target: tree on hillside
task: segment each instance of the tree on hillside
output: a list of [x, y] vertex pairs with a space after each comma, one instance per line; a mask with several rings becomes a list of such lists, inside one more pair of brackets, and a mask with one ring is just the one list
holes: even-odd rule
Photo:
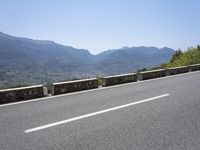
[[182, 53], [181, 49], [179, 49], [176, 51], [175, 52], [170, 61], [171, 62], [172, 62], [177, 59], [181, 57], [179, 56], [181, 56], [183, 52]]
[[197, 50], [200, 51], [200, 45], [197, 45]]

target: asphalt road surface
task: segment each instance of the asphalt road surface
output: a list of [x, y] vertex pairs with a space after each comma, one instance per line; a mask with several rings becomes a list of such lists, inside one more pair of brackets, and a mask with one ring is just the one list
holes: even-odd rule
[[135, 83], [128, 84], [112, 87], [65, 95], [36, 100], [29, 102], [19, 104], [3, 105], [0, 106], [0, 150], [80, 150], [130, 150], [200, 150], [200, 72], [196, 72], [181, 75]]

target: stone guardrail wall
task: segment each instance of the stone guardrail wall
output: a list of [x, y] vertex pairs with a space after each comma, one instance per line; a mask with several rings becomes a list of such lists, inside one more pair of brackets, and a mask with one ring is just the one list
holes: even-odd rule
[[110, 86], [124, 83], [135, 82], [138, 80], [146, 80], [156, 78], [163, 77], [171, 75], [179, 74], [184, 73], [186, 73], [190, 71], [196, 71], [200, 70], [200, 64], [194, 64], [196, 65], [185, 66], [172, 68], [164, 69], [153, 70], [136, 73], [125, 74], [119, 75], [109, 76], [102, 78], [101, 78], [103, 87], [104, 86]]
[[97, 78], [91, 78], [93, 79], [88, 79], [80, 80], [70, 81], [57, 83], [53, 83], [52, 86], [52, 95], [57, 95], [67, 93], [79, 91], [91, 89], [98, 88], [98, 82]]
[[180, 66], [182, 67], [169, 68], [166, 70], [166, 74], [167, 76], [172, 75], [178, 74], [185, 73], [189, 72], [189, 66]]
[[[183, 73], [185, 73], [191, 71], [196, 71], [200, 70], [200, 64], [194, 64], [196, 65], [185, 66], [172, 68], [155, 70], [148, 71], [136, 73], [125, 74], [112, 76], [108, 76], [103, 78], [101, 78], [103, 87], [104, 86], [109, 86], [126, 83], [133, 82], [137, 82], [137, 80], [144, 80], [156, 78]], [[0, 90], [0, 104], [8, 103], [11, 102], [15, 102], [19, 101], [32, 99], [39, 98], [46, 96], [47, 96], [47, 88], [42, 85], [35, 85], [37, 86], [33, 86], [18, 88]], [[53, 83], [52, 86], [52, 95], [56, 95], [73, 92], [91, 89], [98, 88], [98, 82], [97, 78], [91, 78], [93, 79], [89, 79], [70, 81], [57, 83]]]
[[166, 76], [166, 69], [160, 69], [158, 70], [153, 70], [149, 71], [141, 72], [138, 73], [138, 80], [144, 80], [156, 78], [162, 77]]
[[103, 78], [101, 78], [102, 84], [102, 86], [110, 86], [120, 84], [132, 82], [136, 82], [137, 80], [137, 75], [136, 73], [132, 73], [130, 74], [125, 74], [112, 76], [108, 76]]
[[42, 86], [44, 85], [35, 85], [37, 86], [33, 86], [17, 88], [10, 89], [0, 90], [0, 104], [8, 103], [12, 102], [16, 102], [19, 101], [32, 99], [39, 98], [46, 96], [46, 93], [43, 91], [47, 91], [44, 89], [46, 88]]
[[196, 71], [200, 70], [200, 64], [193, 64], [195, 65], [190, 65], [189, 67], [189, 71]]

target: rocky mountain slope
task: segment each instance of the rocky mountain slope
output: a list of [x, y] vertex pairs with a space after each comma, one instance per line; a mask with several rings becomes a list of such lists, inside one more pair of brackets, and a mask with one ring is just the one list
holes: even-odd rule
[[174, 53], [174, 49], [166, 48], [159, 49], [155, 47], [125, 47], [120, 49], [110, 50], [105, 51], [97, 55], [92, 55], [88, 50], [82, 49], [77, 49], [70, 46], [66, 46], [50, 41], [35, 40], [24, 38], [11, 36], [0, 32], [0, 87], [9, 87], [19, 85], [27, 85], [60, 81], [78, 78], [83, 78], [94, 77], [98, 75], [102, 76], [107, 75], [117, 74], [124, 73], [133, 72], [145, 67], [151, 67], [158, 66], [162, 63], [168, 61]]

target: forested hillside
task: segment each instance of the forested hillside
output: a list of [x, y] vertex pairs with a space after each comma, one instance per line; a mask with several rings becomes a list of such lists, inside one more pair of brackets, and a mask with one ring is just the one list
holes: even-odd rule
[[196, 48], [192, 47], [187, 49], [187, 51], [181, 51], [180, 49], [175, 52], [170, 61], [161, 65], [162, 68], [164, 68], [177, 67], [182, 66], [196, 64], [200, 63], [200, 46], [199, 44]]

